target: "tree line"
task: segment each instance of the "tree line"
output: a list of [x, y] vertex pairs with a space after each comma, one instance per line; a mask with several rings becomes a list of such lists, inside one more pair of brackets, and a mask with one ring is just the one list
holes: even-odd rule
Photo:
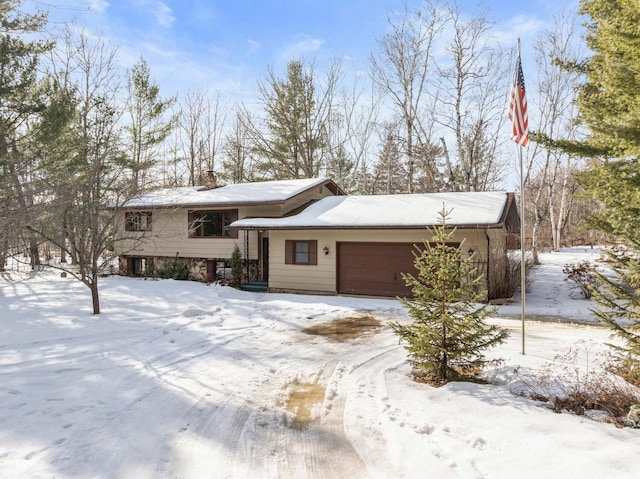
[[[33, 267], [40, 265], [43, 245], [54, 246], [61, 258], [78, 267], [70, 271], [94, 291], [94, 310], [99, 310], [97, 283], [105, 251], [113, 240], [114, 209], [104, 209], [155, 187], [201, 185], [210, 170], [224, 183], [328, 176], [352, 194], [379, 194], [491, 190], [501, 186], [513, 166], [514, 151], [506, 138], [506, 97], [510, 84], [514, 51], [496, 42], [493, 24], [480, 12], [469, 14], [453, 3], [435, 0], [389, 14], [387, 30], [370, 56], [369, 75], [350, 79], [339, 57], [322, 73], [311, 59], [291, 59], [282, 73], [270, 68], [257, 84], [252, 103], [225, 104], [220, 93], [201, 90], [165, 95], [154, 81], [149, 65], [142, 57], [126, 72], [118, 66], [118, 47], [69, 27], [45, 35], [47, 12], [23, 13], [20, 0], [7, 0], [0, 5], [0, 267], [4, 267], [8, 254], [25, 251]], [[580, 137], [575, 91], [585, 72], [563, 67], [571, 62], [579, 63], [584, 52], [576, 13], [557, 14], [555, 26], [541, 34], [535, 48], [538, 74], [528, 86], [531, 118], [539, 119], [539, 135], [552, 141]], [[584, 155], [551, 147], [541, 140], [527, 151], [525, 200], [531, 220], [534, 252], [539, 229], [545, 225], [553, 231], [553, 246], [559, 249], [564, 234], [581, 218], [574, 172], [584, 168]]]

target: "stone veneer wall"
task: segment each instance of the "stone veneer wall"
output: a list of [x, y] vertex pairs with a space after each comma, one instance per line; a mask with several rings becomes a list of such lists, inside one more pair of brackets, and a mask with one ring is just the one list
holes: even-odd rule
[[[189, 267], [189, 279], [194, 281], [203, 282], [207, 282], [207, 263], [210, 259], [202, 258], [178, 258]], [[249, 260], [248, 265], [248, 279], [246, 272], [243, 275], [243, 281], [254, 281], [258, 279], [259, 275], [259, 268], [257, 260]], [[174, 261], [176, 257], [140, 257], [152, 260], [152, 271], [156, 271], [163, 268], [166, 263]], [[119, 256], [119, 274], [126, 276], [128, 275], [128, 267], [127, 256]], [[212, 259], [216, 262], [228, 262], [228, 259]]]

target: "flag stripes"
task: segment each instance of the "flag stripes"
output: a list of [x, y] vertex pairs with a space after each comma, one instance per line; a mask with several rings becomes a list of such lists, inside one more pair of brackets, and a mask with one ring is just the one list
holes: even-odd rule
[[528, 146], [529, 140], [527, 105], [524, 77], [522, 68], [520, 55], [518, 55], [515, 73], [510, 96], [508, 116], [512, 123], [512, 139], [524, 147]]

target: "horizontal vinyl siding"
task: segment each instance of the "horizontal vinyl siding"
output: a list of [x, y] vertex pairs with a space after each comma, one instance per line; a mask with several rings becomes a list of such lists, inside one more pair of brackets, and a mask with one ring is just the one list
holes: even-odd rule
[[[238, 239], [226, 238], [188, 238], [188, 209], [171, 210], [165, 209], [154, 209], [152, 219], [152, 232], [138, 233], [126, 232], [126, 235], [136, 239], [127, 239], [116, 242], [116, 254], [121, 255], [174, 257], [178, 252], [180, 257], [191, 258], [230, 258], [235, 244], [237, 243], [244, 259], [245, 253], [245, 234], [249, 234], [249, 259], [258, 259], [257, 231], [244, 232], [240, 230]], [[118, 219], [118, 223], [123, 231], [124, 225], [124, 214], [120, 213]], [[238, 217], [244, 217], [247, 213], [246, 208], [240, 208]]]
[[[330, 292], [335, 293], [335, 274], [336, 260], [335, 251], [332, 247], [333, 242], [329, 233], [316, 231], [312, 232], [296, 231], [285, 232], [281, 231], [269, 231], [269, 287], [276, 289]], [[299, 265], [285, 264], [285, 240], [317, 240], [317, 265]], [[327, 245], [330, 249], [330, 254], [326, 256], [322, 250]]]
[[[270, 258], [269, 265], [269, 287], [274, 289], [329, 292], [335, 293], [337, 289], [337, 274], [336, 265], [337, 257], [336, 242], [377, 242], [388, 243], [392, 242], [421, 244], [424, 240], [428, 240], [432, 237], [426, 228], [422, 230], [292, 230], [288, 231], [280, 230], [270, 230], [269, 235], [270, 240], [269, 251]], [[289, 265], [285, 264], [285, 240], [317, 240], [318, 254], [318, 266]], [[487, 239], [484, 230], [457, 230], [450, 242], [464, 242], [461, 250], [465, 253], [472, 248], [476, 253], [476, 261], [487, 261], [488, 255], [488, 248]], [[330, 251], [329, 255], [325, 256], [322, 250], [326, 245]]]

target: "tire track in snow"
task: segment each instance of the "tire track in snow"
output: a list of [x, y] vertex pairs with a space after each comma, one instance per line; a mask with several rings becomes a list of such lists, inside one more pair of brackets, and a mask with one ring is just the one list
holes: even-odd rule
[[[214, 385], [202, 383], [193, 367], [194, 361], [202, 364], [218, 349], [226, 346], [246, 334], [241, 329], [220, 336], [193, 340], [150, 358], [145, 357], [143, 352], [129, 351], [126, 368], [131, 370], [110, 387], [112, 394], [131, 397], [123, 404], [121, 397], [114, 402], [121, 405], [118, 410], [111, 407], [109, 397], [100, 398], [85, 414], [82, 427], [75, 427], [73, 441], [79, 444], [77, 448], [82, 454], [72, 462], [70, 473], [80, 475], [97, 471], [110, 471], [105, 477], [120, 477], [122, 470], [135, 470], [135, 477], [160, 477], [172, 468], [172, 462], [181, 460], [176, 455], [173, 447], [184, 433], [197, 428], [198, 424], [206, 422], [212, 411], [218, 409], [228, 395]], [[136, 457], [156, 457], [154, 461], [144, 464], [136, 464]], [[140, 430], [140, 417], [145, 417], [147, 430]], [[135, 347], [137, 340], [123, 347]], [[165, 340], [161, 336], [152, 340]]]
[[[307, 428], [301, 430], [288, 427], [289, 414], [276, 404], [278, 390], [282, 395], [282, 377], [274, 376], [253, 395], [255, 399], [247, 402], [248, 407], [238, 411], [230, 428], [229, 445], [234, 446], [228, 451], [225, 479], [238, 479], [248, 477], [275, 478], [284, 477], [300, 478], [355, 479], [362, 477], [366, 468], [344, 433], [343, 420], [344, 400], [335, 394], [335, 389], [342, 378], [345, 367], [333, 360], [318, 372], [301, 366], [300, 377], [312, 376], [317, 383], [327, 384], [324, 400], [315, 410], [316, 421]], [[265, 454], [264, 445], [272, 445]]]
[[[351, 378], [345, 405], [345, 430], [350, 431], [349, 438], [368, 469], [368, 477], [384, 479], [382, 478], [393, 477], [393, 471], [385, 471], [382, 466], [390, 463], [388, 458], [379, 456], [380, 451], [387, 451], [391, 456], [402, 452], [394, 450], [393, 444], [389, 444], [384, 435], [382, 422], [389, 406], [388, 399], [388, 391], [385, 379], [385, 372], [396, 367], [400, 363], [405, 361], [402, 346], [396, 345], [375, 354], [364, 360], [353, 364], [348, 372]], [[357, 409], [350, 407], [351, 400], [358, 405]]]

